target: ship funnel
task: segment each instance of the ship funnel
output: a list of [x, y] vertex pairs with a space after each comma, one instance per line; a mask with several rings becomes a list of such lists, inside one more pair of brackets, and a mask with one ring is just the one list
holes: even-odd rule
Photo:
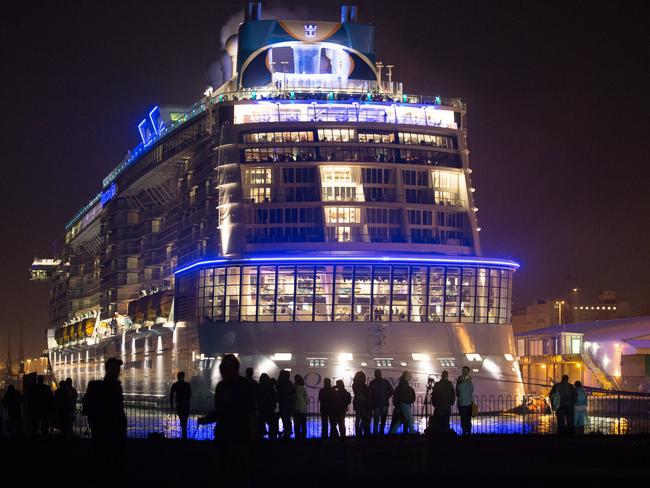
[[341, 23], [356, 23], [358, 14], [358, 8], [355, 6], [342, 5], [341, 10]]
[[262, 2], [248, 2], [247, 7], [245, 14], [245, 21], [256, 21], [262, 19]]

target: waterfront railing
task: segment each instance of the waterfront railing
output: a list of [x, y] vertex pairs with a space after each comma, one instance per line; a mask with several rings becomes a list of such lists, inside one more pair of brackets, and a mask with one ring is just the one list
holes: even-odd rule
[[[512, 396], [506, 395], [475, 396], [479, 414], [472, 419], [472, 434], [534, 434], [538, 435], [555, 434], [557, 430], [557, 421], [555, 413], [551, 411], [548, 397], [537, 395]], [[650, 394], [590, 389], [584, 434], [625, 435], [650, 434]], [[128, 436], [132, 438], [146, 438], [153, 435], [175, 438], [181, 437], [181, 429], [175, 411], [170, 408], [167, 398], [129, 397], [124, 401], [128, 422]], [[188, 425], [188, 434], [191, 439], [212, 440], [214, 424], [199, 425], [197, 419], [213, 409], [213, 396], [193, 397]], [[427, 428], [434, 408], [419, 395], [412, 407], [414, 431], [423, 434]], [[307, 426], [307, 433], [310, 438], [321, 437], [321, 422], [317, 398], [310, 396]], [[87, 420], [80, 412], [75, 416], [74, 431], [76, 436], [86, 437], [90, 435]], [[355, 416], [350, 406], [345, 418], [346, 436], [355, 436]], [[450, 423], [451, 429], [460, 435], [460, 417], [454, 405]], [[293, 425], [283, 426], [278, 414], [277, 426], [280, 434], [286, 429], [293, 432]], [[388, 433], [392, 418], [390, 406], [384, 433]], [[397, 432], [402, 432], [401, 426]]]

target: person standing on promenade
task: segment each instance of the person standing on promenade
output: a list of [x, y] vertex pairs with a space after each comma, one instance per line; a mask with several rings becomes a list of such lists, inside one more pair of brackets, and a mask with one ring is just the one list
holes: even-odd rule
[[338, 401], [336, 391], [332, 386], [330, 378], [325, 378], [323, 382], [323, 386], [319, 391], [318, 399], [320, 404], [321, 426], [321, 436], [324, 440], [329, 437], [338, 437], [336, 417], [337, 411], [337, 405]]
[[346, 438], [346, 429], [345, 420], [348, 408], [352, 401], [351, 394], [346, 390], [343, 380], [336, 380], [337, 409], [335, 422], [338, 428], [339, 437]]
[[49, 436], [49, 430], [53, 409], [53, 394], [49, 385], [45, 384], [45, 380], [43, 375], [38, 375], [36, 384], [28, 392], [26, 400], [26, 409], [32, 418], [33, 426], [33, 434], [40, 432], [41, 436], [45, 437]]
[[54, 414], [55, 426], [61, 431], [61, 437], [68, 439], [73, 438], [73, 424], [72, 424], [74, 408], [74, 404], [72, 400], [72, 396], [67, 384], [65, 381], [61, 381], [58, 388], [54, 393], [54, 399], [53, 403], [54, 407]]
[[2, 402], [3, 407], [7, 409], [7, 417], [8, 419], [7, 432], [9, 436], [15, 436], [22, 433], [22, 407], [23, 399], [22, 394], [14, 387], [16, 386], [10, 384], [7, 389]]
[[190, 406], [192, 394], [190, 384], [185, 381], [185, 372], [180, 371], [177, 375], [177, 381], [171, 387], [169, 400], [171, 409], [175, 408], [180, 424], [182, 432], [182, 438], [187, 440], [187, 428], [190, 411]]
[[261, 438], [268, 433], [268, 439], [276, 439], [278, 432], [278, 421], [275, 411], [277, 403], [277, 393], [273, 384], [268, 374], [262, 373], [259, 379], [259, 383], [257, 393], [258, 419], [258, 431]]
[[116, 358], [109, 358], [105, 363], [105, 375], [103, 379], [89, 382], [87, 389], [82, 401], [82, 414], [87, 416], [93, 444], [101, 456], [119, 457], [125, 446], [127, 431], [127, 420], [124, 408], [123, 392], [119, 378], [123, 362]]
[[296, 374], [294, 378], [295, 387], [294, 392], [293, 409], [295, 438], [305, 439], [307, 436], [307, 417], [309, 401], [307, 391], [305, 386], [304, 379], [301, 375]]
[[283, 431], [282, 432], [282, 437], [286, 439], [290, 438], [292, 431], [291, 419], [293, 412], [294, 386], [290, 379], [290, 372], [286, 370], [282, 370], [279, 374], [277, 384], [279, 411], [279, 416], [282, 420]]
[[450, 432], [450, 419], [452, 408], [456, 399], [456, 395], [452, 384], [448, 377], [448, 373], [446, 370], [441, 372], [441, 379], [435, 383], [431, 395], [431, 403], [434, 408], [433, 422], [434, 420], [433, 432]]
[[458, 410], [460, 415], [461, 421], [462, 435], [467, 435], [471, 434], [472, 426], [471, 420], [472, 416], [472, 410], [474, 389], [471, 377], [469, 374], [469, 367], [463, 366], [461, 375], [458, 378], [456, 382], [456, 391]]
[[254, 391], [249, 382], [239, 374], [240, 364], [239, 359], [233, 354], [225, 354], [219, 366], [222, 380], [216, 386], [214, 396], [214, 410], [206, 416], [199, 418], [199, 424], [216, 423], [214, 430], [214, 439], [219, 452], [218, 461], [220, 465], [218, 471], [224, 484], [231, 482], [241, 482], [246, 480], [250, 483], [250, 470], [247, 464], [250, 460], [250, 450], [252, 441], [256, 438], [257, 429], [256, 424]]
[[354, 377], [352, 387], [354, 396], [353, 407], [355, 414], [355, 435], [358, 437], [366, 436], [370, 434], [370, 419], [371, 413], [369, 388], [366, 382], [366, 377], [364, 371], [358, 371]]
[[587, 394], [581, 382], [577, 380], [574, 385], [576, 393], [576, 399], [574, 407], [574, 423], [577, 435], [584, 435], [585, 429], [587, 407], [588, 405], [588, 399]]
[[393, 394], [393, 389], [391, 385], [386, 379], [382, 378], [382, 373], [380, 369], [376, 369], [374, 373], [375, 378], [370, 382], [369, 387], [370, 402], [373, 413], [373, 434], [385, 434], [386, 419], [388, 411], [389, 400]]
[[413, 431], [412, 405], [416, 399], [414, 390], [409, 384], [411, 377], [409, 372], [405, 371], [401, 376], [397, 387], [394, 394], [393, 401], [395, 408], [393, 416], [398, 418], [391, 421], [390, 433], [396, 433], [401, 421], [403, 427], [403, 433], [409, 433]]
[[576, 402], [576, 391], [574, 386], [570, 384], [568, 375], [563, 375], [560, 383], [556, 383], [552, 388], [549, 394], [553, 404], [557, 406], [556, 412], [557, 424], [557, 431], [558, 435], [572, 435], [574, 432], [574, 406]]

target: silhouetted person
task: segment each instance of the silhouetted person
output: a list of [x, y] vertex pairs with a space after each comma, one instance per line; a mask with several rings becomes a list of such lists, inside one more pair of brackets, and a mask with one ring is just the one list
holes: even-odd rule
[[574, 406], [576, 402], [576, 391], [574, 386], [570, 384], [568, 375], [563, 375], [560, 383], [556, 383], [552, 388], [549, 395], [551, 397], [555, 394], [559, 395], [559, 406], [556, 412], [558, 427], [557, 433], [561, 435], [572, 435], [574, 432]]
[[585, 428], [586, 414], [588, 403], [588, 399], [587, 394], [581, 382], [577, 380], [574, 384], [576, 395], [576, 399], [574, 407], [574, 420], [575, 430], [578, 435], [584, 435]]
[[13, 436], [20, 434], [22, 431], [22, 404], [23, 400], [22, 395], [15, 387], [14, 385], [9, 385], [3, 399], [2, 403], [3, 407], [7, 409], [7, 420], [8, 418], [7, 431], [8, 435]]
[[37, 384], [30, 389], [28, 396], [27, 407], [32, 418], [34, 425], [35, 433], [45, 436], [49, 436], [49, 429], [53, 407], [53, 394], [49, 385], [45, 384], [44, 376], [40, 375], [37, 378]]
[[432, 428], [434, 432], [450, 432], [450, 419], [452, 408], [456, 400], [456, 396], [453, 384], [448, 380], [448, 371], [442, 371], [441, 379], [434, 384], [431, 395], [431, 403], [434, 408], [433, 421]]
[[182, 438], [187, 440], [187, 427], [190, 411], [190, 405], [192, 394], [190, 384], [185, 381], [185, 373], [181, 371], [177, 375], [177, 381], [171, 387], [169, 400], [171, 408], [175, 408], [180, 424], [182, 432]]
[[355, 435], [359, 437], [370, 435], [370, 425], [371, 411], [369, 387], [366, 383], [366, 376], [363, 371], [359, 371], [354, 375], [352, 387], [354, 396], [353, 403], [353, 407], [355, 414]]
[[277, 393], [273, 384], [269, 376], [264, 372], [260, 377], [257, 399], [258, 407], [259, 433], [262, 438], [267, 432], [269, 439], [276, 439], [278, 432], [278, 422], [276, 413], [277, 399]]
[[[398, 413], [398, 417], [402, 424], [404, 433], [409, 433], [413, 431], [413, 425], [412, 406], [416, 399], [414, 390], [409, 384], [411, 377], [410, 372], [406, 371], [401, 376], [398, 385], [394, 393], [393, 402]], [[391, 421], [391, 433], [396, 433], [399, 423]], [[395, 418], [395, 410], [393, 415]]]
[[471, 425], [472, 409], [474, 388], [469, 371], [469, 367], [464, 366], [461, 373], [456, 382], [455, 390], [457, 398], [457, 406], [460, 414], [462, 434], [467, 435], [471, 434], [472, 424]]
[[58, 387], [58, 388], [54, 393], [54, 415], [55, 425], [60, 431], [63, 438], [68, 439], [73, 437], [73, 427], [72, 422], [74, 409], [74, 405], [72, 401], [72, 396], [67, 384], [65, 381], [60, 381]]
[[82, 414], [87, 416], [92, 438], [93, 444], [100, 455], [106, 455], [112, 458], [121, 453], [125, 446], [127, 431], [127, 420], [124, 408], [123, 392], [119, 379], [121, 367], [123, 363], [120, 359], [110, 358], [105, 361], [105, 375], [103, 379], [89, 382], [87, 389], [82, 401]]
[[381, 370], [376, 369], [374, 373], [375, 378], [370, 382], [369, 387], [370, 401], [373, 414], [373, 434], [384, 434], [387, 414], [389, 405], [389, 400], [393, 394], [393, 389], [391, 385], [386, 379], [382, 378]]
[[324, 378], [323, 386], [319, 391], [318, 399], [320, 404], [321, 426], [322, 431], [321, 434], [322, 438], [334, 437], [338, 437], [336, 417], [338, 408], [338, 401], [336, 391], [332, 386], [330, 378]]
[[336, 380], [336, 392], [337, 402], [336, 419], [335, 419], [339, 434], [342, 438], [346, 437], [346, 431], [345, 420], [348, 408], [352, 400], [350, 393], [346, 389], [343, 380]]
[[283, 429], [282, 434], [283, 438], [289, 438], [291, 435], [291, 419], [293, 411], [294, 386], [290, 379], [290, 372], [286, 370], [282, 370], [278, 376], [277, 387], [279, 410], [279, 415], [282, 421]]
[[65, 383], [67, 387], [70, 394], [71, 399], [76, 408], [76, 406], [78, 399], [78, 393], [76, 389], [74, 388], [72, 379], [70, 377], [66, 378]]
[[73, 409], [71, 413], [72, 419], [73, 426], [76, 417], [77, 411], [78, 393], [76, 389], [74, 388], [72, 379], [69, 376], [65, 381], [68, 388], [73, 406]]
[[224, 484], [235, 481], [241, 483], [251, 473], [246, 465], [250, 457], [249, 450], [251, 441], [256, 437], [256, 425], [254, 392], [249, 382], [239, 374], [240, 362], [234, 354], [225, 354], [219, 366], [221, 378], [215, 389], [214, 404], [214, 410], [206, 416], [199, 419], [200, 424], [216, 422], [214, 430], [214, 439], [219, 452], [218, 460], [221, 464], [219, 471], [221, 480]]
[[306, 438], [307, 434], [307, 417], [309, 401], [304, 379], [301, 375], [296, 374], [294, 378], [295, 387], [294, 392], [293, 408], [294, 426], [294, 430], [295, 438]]

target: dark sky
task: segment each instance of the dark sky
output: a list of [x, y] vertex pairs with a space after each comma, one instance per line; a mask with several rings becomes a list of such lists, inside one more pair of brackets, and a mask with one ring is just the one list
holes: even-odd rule
[[[401, 1], [359, 0], [360, 20], [376, 24], [378, 60], [396, 65], [395, 78], [404, 81], [407, 92], [462, 97], [469, 107], [469, 143], [484, 254], [518, 259], [523, 267], [515, 276], [515, 305], [564, 294], [572, 283], [582, 288], [585, 301], [602, 289], [614, 289], [639, 309], [650, 301], [650, 185], [648, 128], [648, 17], [643, 1]], [[153, 104], [188, 104], [200, 97], [206, 85], [204, 67], [218, 52], [220, 27], [245, 4], [241, 1], [194, 0], [176, 1], [95, 1], [13, 2], [13, 11], [4, 5], [0, 32], [2, 100], [1, 229], [0, 358], [6, 358], [6, 334], [25, 324], [26, 352], [32, 356], [44, 349], [48, 312], [48, 287], [29, 282], [27, 270], [34, 256], [51, 257], [51, 242], [62, 233], [65, 222], [100, 189], [101, 180], [138, 141], [136, 124]], [[340, 2], [269, 0], [263, 5], [307, 12], [312, 20], [338, 20]]]

